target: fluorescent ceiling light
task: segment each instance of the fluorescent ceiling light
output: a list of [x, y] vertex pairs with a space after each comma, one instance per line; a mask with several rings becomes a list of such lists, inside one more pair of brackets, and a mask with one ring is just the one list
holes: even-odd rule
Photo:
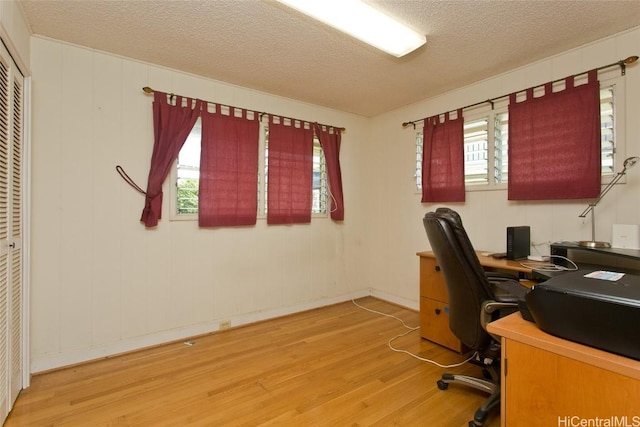
[[277, 0], [280, 2], [350, 35], [388, 53], [397, 57], [405, 55], [426, 43], [426, 37], [409, 28], [378, 10], [359, 0]]

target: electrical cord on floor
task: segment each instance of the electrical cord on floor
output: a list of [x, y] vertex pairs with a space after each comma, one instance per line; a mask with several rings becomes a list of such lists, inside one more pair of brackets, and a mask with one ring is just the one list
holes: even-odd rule
[[352, 298], [351, 300], [354, 305], [366, 311], [383, 316], [392, 318], [400, 322], [408, 331], [407, 331], [392, 338], [387, 342], [388, 346], [392, 351], [406, 354], [421, 361], [433, 364], [441, 368], [452, 368], [464, 365], [475, 358], [477, 355], [476, 351], [472, 352], [471, 355], [461, 362], [454, 364], [447, 365], [441, 364], [431, 359], [425, 358], [412, 353], [406, 350], [398, 349], [392, 346], [392, 342], [413, 332], [420, 329], [420, 327], [413, 327], [409, 326], [401, 319], [392, 315], [365, 307], [359, 304]]
[[362, 309], [366, 311], [368, 311], [372, 313], [392, 318], [400, 322], [405, 328], [410, 330], [410, 332], [413, 331], [417, 330], [421, 327], [411, 327], [406, 324], [403, 320], [395, 316], [382, 312], [371, 309], [370, 309], [359, 304], [352, 298], [351, 300], [353, 304]]
[[397, 335], [388, 341], [388, 345], [391, 350], [399, 353], [403, 353], [408, 355], [421, 361], [433, 364], [441, 368], [452, 368], [464, 365], [465, 364], [477, 357], [478, 353], [477, 351], [473, 351], [466, 359], [461, 362], [453, 364], [446, 365], [438, 363], [434, 360], [422, 357], [412, 353], [406, 350], [397, 349], [392, 346], [392, 342], [396, 339], [407, 335], [413, 331], [413, 329], [402, 334]]

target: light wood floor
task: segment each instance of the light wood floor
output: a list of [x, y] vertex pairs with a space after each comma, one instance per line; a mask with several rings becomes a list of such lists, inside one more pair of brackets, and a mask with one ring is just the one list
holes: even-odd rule
[[[446, 391], [437, 390], [436, 381], [443, 372], [463, 372], [479, 375], [479, 368], [469, 364], [459, 368], [443, 369], [390, 350], [387, 345], [389, 339], [406, 331], [398, 321], [365, 311], [349, 302], [194, 338], [192, 344], [174, 343], [34, 376], [31, 387], [21, 393], [5, 426], [380, 426], [464, 427], [486, 395], [468, 388], [452, 386]], [[394, 346], [449, 364], [462, 360], [461, 356], [420, 338], [418, 330], [394, 341]], [[410, 326], [419, 325], [418, 313], [372, 298], [362, 298], [359, 304], [400, 317]], [[488, 427], [499, 427], [499, 416], [495, 415], [489, 422]]]

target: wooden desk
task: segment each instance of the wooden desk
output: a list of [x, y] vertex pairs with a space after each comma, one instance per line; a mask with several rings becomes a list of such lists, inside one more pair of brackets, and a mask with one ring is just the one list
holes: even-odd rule
[[[640, 426], [640, 362], [553, 336], [542, 331], [533, 323], [523, 320], [518, 312], [489, 324], [489, 332], [502, 336], [501, 427], [515, 427], [601, 425]], [[608, 425], [603, 420], [611, 420]], [[598, 418], [602, 421], [590, 421]]]
[[[421, 337], [444, 346], [460, 353], [465, 353], [467, 350], [453, 334], [449, 328], [449, 319], [448, 294], [444, 280], [434, 254], [430, 251], [416, 253], [420, 258], [420, 319]], [[478, 252], [478, 257], [481, 264], [487, 271], [501, 271], [519, 274], [526, 277], [531, 273], [531, 269], [522, 266], [520, 261], [514, 261], [503, 259], [496, 259], [492, 257], [480, 255], [483, 252]], [[525, 280], [524, 285], [533, 283]]]
[[524, 260], [522, 261], [516, 261], [504, 259], [497, 259], [490, 256], [483, 256], [481, 252], [477, 253], [481, 265], [488, 271], [502, 271], [516, 273], [523, 273], [528, 276], [532, 271], [532, 269], [522, 265], [522, 263], [535, 264], [535, 261]]

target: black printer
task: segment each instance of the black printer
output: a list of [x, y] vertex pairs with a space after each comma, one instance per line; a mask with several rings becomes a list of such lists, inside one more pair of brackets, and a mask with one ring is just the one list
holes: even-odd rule
[[[635, 359], [640, 361], [640, 276], [625, 274], [616, 280], [606, 280], [598, 277], [612, 276], [607, 272], [599, 272], [592, 269], [575, 271], [559, 275], [534, 286], [526, 296], [526, 303], [528, 310], [539, 328], [548, 333], [569, 340]], [[584, 277], [590, 274], [597, 277]]]

